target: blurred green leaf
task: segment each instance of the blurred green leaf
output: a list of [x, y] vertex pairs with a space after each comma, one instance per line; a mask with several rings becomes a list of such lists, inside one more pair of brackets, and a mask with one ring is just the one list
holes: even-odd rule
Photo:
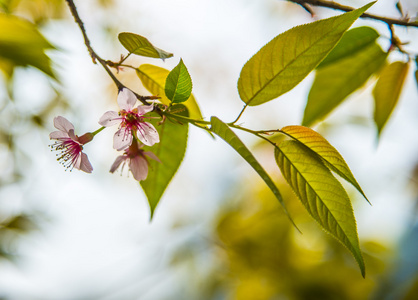
[[13, 0], [0, 0], [0, 9], [4, 11], [2, 12], [9, 13], [10, 13], [10, 8], [9, 8], [12, 1]]
[[[161, 97], [160, 100], [164, 105], [170, 105], [171, 101], [165, 96], [165, 90], [164, 90], [166, 79], [169, 73], [169, 71], [163, 68], [156, 66], [148, 64], [144, 64], [135, 70], [137, 74], [145, 88], [154, 95]], [[190, 117], [191, 118], [201, 120], [202, 116], [198, 105], [192, 93], [188, 100], [182, 103], [187, 107]]]
[[335, 62], [348, 56], [351, 56], [371, 44], [375, 42], [379, 36], [378, 32], [374, 29], [370, 27], [363, 26], [361, 27], [354, 28], [346, 32], [342, 37], [340, 41], [336, 46], [318, 66], [317, 68], [320, 68]]
[[0, 10], [8, 14], [13, 14], [26, 17], [25, 19], [29, 20], [33, 23], [38, 25], [43, 24], [52, 20], [62, 19], [66, 17], [64, 6], [66, 1], [58, 0], [0, 0]]
[[309, 126], [323, 118], [341, 103], [346, 97], [365, 84], [368, 79], [382, 68], [386, 60], [387, 55], [378, 44], [373, 43], [353, 55], [347, 57], [325, 67], [318, 69], [308, 97], [308, 101], [305, 110], [302, 125]]
[[366, 5], [356, 10], [334, 17], [295, 27], [279, 35], [272, 40], [258, 51], [243, 67], [238, 82], [238, 89], [241, 100], [251, 106], [259, 105], [276, 98], [292, 89], [310, 73], [327, 55], [338, 42], [344, 33], [360, 15], [366, 11], [374, 2]]
[[14, 64], [9, 60], [0, 58], [0, 70], [2, 70], [5, 75], [8, 78], [6, 79], [11, 79], [13, 75], [14, 71]]
[[415, 73], [415, 79], [418, 87], [418, 70], [416, 70]]
[[118, 35], [119, 42], [131, 53], [141, 56], [149, 57], [154, 58], [160, 58], [164, 60], [173, 56], [173, 54], [165, 51], [153, 46], [145, 37], [132, 33], [127, 32], [123, 32]]
[[282, 206], [285, 212], [295, 227], [297, 228], [289, 214], [286, 207], [280, 192], [270, 177], [263, 168], [258, 162], [253, 155], [245, 145], [231, 129], [224, 123], [216, 117], [211, 117], [211, 122], [212, 126], [211, 128], [215, 134], [222, 138], [226, 142], [248, 162], [264, 181], [273, 193]]
[[418, 56], [416, 56], [415, 59], [416, 68], [415, 75], [415, 79], [418, 87]]
[[283, 128], [282, 127], [281, 131], [307, 147], [319, 156], [325, 164], [326, 166], [353, 185], [362, 195], [368, 202], [368, 200], [344, 159], [341, 155], [325, 138], [315, 131], [309, 128], [301, 126], [287, 126]]
[[386, 66], [382, 71], [373, 91], [375, 103], [374, 120], [377, 126], [379, 136], [396, 105], [398, 101], [409, 67], [408, 63], [397, 61]]
[[7, 216], [0, 214], [0, 259], [4, 258], [12, 261], [17, 258], [17, 254], [16, 249], [18, 240], [24, 235], [29, 234], [34, 231], [39, 229], [39, 226], [37, 225], [37, 221], [34, 215], [28, 215], [24, 213], [19, 213], [21, 214]]
[[189, 74], [187, 69], [181, 58], [179, 63], [168, 75], [166, 79], [165, 88], [165, 95], [174, 103], [180, 103], [186, 101], [190, 97], [192, 89], [192, 81]]
[[[152, 218], [156, 208], [165, 190], [178, 169], [183, 159], [187, 147], [188, 129], [188, 123], [182, 124], [171, 122], [170, 120], [166, 120], [163, 124], [159, 125], [156, 124], [159, 119], [155, 119], [151, 121], [159, 133], [160, 138], [160, 142], [151, 147], [144, 147], [144, 150], [152, 152], [160, 159], [161, 163], [153, 160], [149, 160], [149, 171], [147, 179], [145, 181], [141, 181], [140, 183], [148, 199]], [[179, 114], [187, 117], [188, 115], [187, 109], [182, 105], [176, 105], [180, 110]]]
[[30, 216], [23, 214], [19, 215], [17, 215], [12, 217], [5, 222], [2, 226], [4, 228], [11, 230], [17, 231], [23, 233], [25, 233], [31, 231], [35, 229], [38, 229], [38, 227], [34, 220]]
[[329, 170], [318, 157], [308, 148], [296, 141], [292, 140], [287, 140], [279, 144], [275, 149], [275, 155], [276, 161], [284, 177], [297, 195], [309, 213], [320, 225], [323, 228], [348, 248], [356, 260], [361, 270], [363, 277], [365, 276], [365, 267], [359, 244], [355, 218], [349, 197], [339, 181], [335, 178]]
[[[45, 53], [46, 50], [55, 48], [44, 38], [35, 25], [23, 19], [10, 15], [0, 14], [0, 58], [10, 62], [18, 66], [27, 66], [29, 65], [37, 68], [54, 79], [55, 77], [54, 73], [51, 67], [51, 62], [49, 58]], [[10, 69], [7, 69], [5, 73], [10, 74]], [[3, 68], [4, 70], [4, 63], [2, 63]]]

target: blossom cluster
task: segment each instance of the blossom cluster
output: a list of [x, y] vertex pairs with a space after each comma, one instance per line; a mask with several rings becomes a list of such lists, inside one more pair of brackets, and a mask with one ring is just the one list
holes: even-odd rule
[[154, 105], [139, 105], [134, 108], [137, 99], [134, 93], [127, 88], [123, 88], [118, 95], [117, 101], [120, 108], [119, 112], [113, 111], [109, 111], [103, 114], [98, 123], [104, 127], [92, 133], [90, 132], [78, 137], [75, 133], [73, 124], [65, 118], [60, 116], [54, 118], [54, 127], [58, 130], [50, 133], [50, 139], [55, 140], [54, 144], [50, 145], [51, 149], [60, 152], [57, 156], [57, 160], [67, 169], [71, 170], [75, 168], [88, 173], [92, 172], [93, 168], [87, 156], [83, 151], [83, 146], [93, 140], [94, 136], [107, 126], [119, 125], [118, 129], [114, 135], [113, 140], [113, 148], [119, 151], [123, 151], [123, 154], [117, 157], [110, 169], [111, 173], [115, 172], [119, 167], [123, 168], [127, 163], [134, 178], [139, 181], [146, 179], [148, 174], [149, 158], [161, 162], [154, 153], [142, 149], [143, 145], [152, 146], [160, 141], [158, 132], [152, 124], [146, 121], [148, 117], [145, 115], [154, 109]]

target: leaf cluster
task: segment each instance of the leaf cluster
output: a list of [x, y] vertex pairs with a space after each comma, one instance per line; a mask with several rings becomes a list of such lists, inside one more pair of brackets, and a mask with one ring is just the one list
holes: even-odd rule
[[[375, 3], [373, 2], [358, 9], [333, 17], [298, 26], [278, 35], [265, 45], [244, 64], [238, 79], [238, 93], [245, 106], [234, 122], [227, 123], [214, 116], [205, 121], [192, 91], [193, 85], [191, 76], [182, 58], [171, 71], [151, 64], [144, 64], [134, 67], [124, 63], [132, 55], [165, 60], [171, 58], [173, 54], [154, 46], [148, 39], [135, 33], [121, 32], [117, 38], [128, 52], [119, 62], [103, 61], [91, 47], [81, 21], [76, 19], [81, 29], [91, 56], [99, 61], [120, 89], [125, 87], [108, 68], [113, 67], [118, 70], [122, 67], [133, 68], [144, 87], [154, 96], [136, 96], [145, 104], [151, 104], [146, 100], [157, 99], [151, 121], [158, 131], [161, 142], [144, 149], [155, 153], [161, 162], [150, 161], [148, 178], [140, 183], [148, 199], [152, 217], [166, 189], [182, 163], [187, 148], [189, 124], [219, 137], [232, 147], [258, 174], [279, 202], [290, 221], [297, 228], [287, 208], [281, 193], [275, 182], [234, 131], [243, 131], [271, 144], [277, 166], [285, 179], [307, 211], [320, 226], [349, 250], [359, 265], [362, 275], [365, 276], [365, 266], [359, 243], [355, 218], [350, 198], [338, 179], [349, 181], [368, 202], [365, 194], [341, 155], [323, 136], [308, 127], [323, 119], [344, 101], [347, 97], [360, 88], [371, 78], [378, 77], [373, 94], [375, 101], [374, 118], [379, 136], [396, 105], [408, 72], [410, 60], [388, 63], [389, 53], [396, 48], [401, 49], [398, 43], [385, 52], [378, 43], [379, 33], [370, 27], [360, 27], [349, 30], [353, 23]], [[51, 77], [56, 78], [46, 51], [55, 49], [41, 34], [35, 25], [24, 20], [7, 14], [0, 14], [0, 68], [11, 76], [14, 66], [33, 66]], [[260, 105], [273, 100], [293, 89], [312, 72], [316, 74], [309, 95], [301, 126], [295, 125], [278, 129], [255, 131], [235, 124], [247, 107]], [[286, 139], [277, 143], [269, 137], [272, 133], [284, 135]], [[73, 3], [72, 14], [77, 13]]]
[[385, 52], [377, 42], [379, 35], [375, 30], [369, 27], [358, 27], [346, 32], [339, 43], [321, 64], [317, 67], [314, 81], [310, 90], [302, 124], [308, 126], [316, 123], [325, 117], [337, 107], [354, 92], [362, 87], [372, 78], [378, 78], [373, 91], [374, 103], [374, 119], [379, 137], [395, 108], [403, 87], [410, 64], [409, 57], [407, 62], [401, 61], [389, 62], [389, 55], [392, 48]]
[[[361, 273], [365, 277], [365, 266], [359, 244], [355, 218], [349, 196], [335, 175], [351, 184], [369, 201], [340, 153], [318, 133], [305, 126], [287, 126], [279, 130], [255, 131], [235, 125], [243, 111], [233, 123], [226, 123], [213, 116], [209, 122], [202, 120], [200, 110], [192, 93], [192, 81], [184, 63], [181, 59], [179, 64], [171, 71], [147, 64], [135, 68], [137, 74], [146, 88], [154, 95], [158, 95], [163, 106], [160, 112], [167, 120], [160, 126], [161, 144], [154, 146], [163, 163], [151, 162], [151, 176], [141, 184], [148, 198], [153, 213], [165, 189], [181, 163], [187, 144], [187, 123], [214, 133], [230, 145], [260, 176], [272, 192], [293, 224], [297, 228], [285, 205], [282, 195], [273, 180], [233, 130], [242, 130], [268, 142], [273, 146], [277, 166], [308, 212], [322, 228], [343, 244], [352, 254], [360, 267]], [[346, 98], [385, 66], [388, 55], [376, 42], [380, 34], [370, 27], [361, 27], [350, 30], [351, 25], [374, 3], [369, 3], [363, 7], [338, 16], [295, 27], [277, 36], [262, 48], [243, 66], [238, 81], [238, 93], [246, 107], [260, 105], [275, 99], [292, 89], [315, 69], [317, 73], [308, 98], [302, 125], [311, 125], [326, 116]], [[374, 93], [376, 101], [375, 119], [380, 133], [396, 103], [406, 74], [405, 63], [397, 62], [386, 71], [382, 71]], [[132, 54], [164, 59], [169, 58], [172, 54], [155, 47], [146, 39], [133, 33], [121, 33], [118, 38], [129, 52], [128, 56]], [[277, 144], [265, 135], [272, 133], [282, 133], [289, 138]], [[396, 88], [387, 93], [379, 86], [390, 86], [395, 83]], [[177, 103], [183, 103], [186, 110], [176, 114]]]

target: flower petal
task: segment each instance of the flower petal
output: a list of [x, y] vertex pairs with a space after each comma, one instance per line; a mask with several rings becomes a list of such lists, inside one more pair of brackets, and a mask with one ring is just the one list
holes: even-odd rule
[[121, 163], [127, 159], [128, 157], [125, 155], [120, 155], [122, 156], [118, 156], [112, 165], [111, 168], [109, 172], [113, 173], [117, 170]]
[[70, 138], [68, 134], [68, 133], [61, 131], [55, 131], [51, 133], [50, 133], [49, 137], [51, 138], [49, 139], [54, 139], [59, 140], [64, 139], [68, 139]]
[[74, 130], [74, 127], [72, 123], [70, 122], [65, 118], [61, 116], [58, 116], [54, 118], [54, 127], [59, 130], [68, 133], [69, 130]]
[[107, 127], [120, 123], [122, 119], [117, 112], [113, 111], [109, 111], [105, 113], [104, 113], [102, 117], [100, 119], [98, 123], [103, 126]]
[[132, 158], [130, 160], [130, 164], [129, 162], [130, 169], [134, 177], [137, 181], [145, 180], [147, 178], [148, 172], [148, 162], [143, 156], [139, 155]]
[[134, 106], [137, 100], [137, 99], [134, 93], [130, 90], [126, 88], [124, 88], [119, 92], [118, 96], [117, 101], [120, 108], [126, 110], [126, 111], [130, 111]]
[[91, 164], [88, 159], [88, 157], [85, 153], [81, 152], [79, 157], [78, 160], [80, 161], [78, 169], [79, 169], [87, 173], [92, 173], [93, 168]]
[[126, 148], [132, 144], [133, 137], [132, 134], [131, 130], [125, 127], [123, 127], [117, 131], [114, 136], [113, 148], [117, 150], [118, 151], [120, 151]]
[[158, 132], [152, 124], [147, 122], [143, 122], [145, 123], [141, 123], [141, 127], [138, 130], [138, 139], [144, 144], [148, 146], [152, 146], [156, 143], [159, 143], [160, 141]]
[[68, 135], [71, 139], [72, 140], [78, 142], [76, 143], [80, 143], [78, 141], [78, 138], [75, 134], [73, 129], [71, 129], [68, 131]]
[[154, 105], [140, 105], [137, 107], [138, 113], [140, 116], [144, 115], [149, 112], [150, 112], [154, 109]]
[[156, 161], [160, 163], [162, 163], [158, 157], [152, 152], [148, 151], [144, 151], [143, 154]]

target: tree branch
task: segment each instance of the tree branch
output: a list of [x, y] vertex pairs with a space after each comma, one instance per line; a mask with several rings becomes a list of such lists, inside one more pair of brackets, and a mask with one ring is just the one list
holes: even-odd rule
[[[99, 56], [94, 50], [91, 45], [82, 21], [79, 15], [76, 7], [73, 0], [66, 0], [72, 14], [82, 33], [84, 40], [84, 42], [93, 61], [96, 65], [96, 59], [100, 63], [116, 85], [119, 90], [127, 87], [121, 83], [115, 76], [107, 65], [106, 61]], [[150, 98], [150, 97], [138, 95], [139, 94], [134, 93], [138, 100], [145, 105], [151, 105], [145, 100]]]
[[[329, 8], [343, 11], [348, 12], [356, 9], [355, 8], [347, 6], [342, 5], [331, 1], [323, 0], [286, 0], [300, 5], [305, 8], [307, 4], [315, 6], [325, 7]], [[367, 13], [361, 14], [361, 18], [368, 18], [384, 22], [390, 25], [396, 25], [414, 27], [418, 27], [418, 22], [409, 22], [409, 20], [396, 19], [384, 17], [379, 16]]]

